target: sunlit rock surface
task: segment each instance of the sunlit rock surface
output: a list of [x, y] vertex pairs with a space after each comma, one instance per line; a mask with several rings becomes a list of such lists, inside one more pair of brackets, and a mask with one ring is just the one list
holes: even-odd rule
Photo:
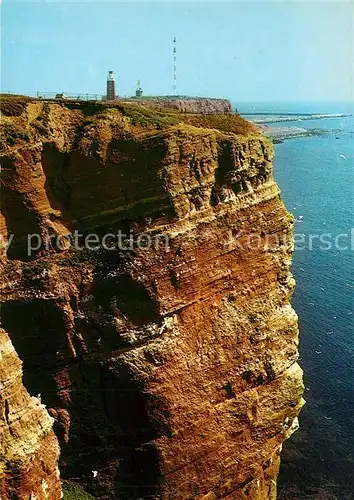
[[61, 489], [58, 466], [59, 448], [57, 440], [52, 429], [52, 420], [48, 414], [40, 398], [30, 396], [22, 384], [22, 364], [6, 332], [0, 328], [0, 490], [0, 496], [1, 500], [30, 499], [35, 498], [39, 500], [50, 499], [56, 500], [61, 498]]

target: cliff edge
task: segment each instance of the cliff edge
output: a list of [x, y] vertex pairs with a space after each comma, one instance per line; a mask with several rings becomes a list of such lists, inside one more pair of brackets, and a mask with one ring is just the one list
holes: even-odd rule
[[158, 108], [172, 108], [184, 113], [208, 114], [206, 115], [215, 114], [232, 114], [232, 106], [230, 101], [226, 99], [197, 98], [170, 96], [172, 97], [152, 97], [146, 98], [146, 97], [126, 99], [122, 100], [129, 103]]
[[24, 364], [25, 386], [41, 395], [55, 421], [54, 427], [61, 446], [61, 473], [64, 478], [75, 478], [98, 498], [139, 499], [275, 499], [281, 445], [297, 427], [297, 417], [303, 403], [302, 371], [298, 365], [298, 319], [289, 302], [295, 283], [290, 273], [293, 219], [284, 207], [272, 175], [272, 146], [257, 128], [236, 115], [182, 114], [175, 110], [155, 110], [133, 104], [57, 103], [28, 101], [4, 103], [2, 161], [3, 215], [0, 221], [3, 244], [9, 243], [3, 262], [1, 297], [4, 325]]

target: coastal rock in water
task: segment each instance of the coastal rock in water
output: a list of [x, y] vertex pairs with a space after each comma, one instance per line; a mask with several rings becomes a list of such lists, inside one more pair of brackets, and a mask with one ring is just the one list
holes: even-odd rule
[[6, 332], [0, 328], [0, 445], [0, 496], [2, 500], [10, 500], [35, 498], [39, 500], [49, 499], [54, 500], [61, 498], [61, 489], [58, 466], [59, 448], [57, 440], [52, 429], [52, 420], [38, 398], [30, 396], [22, 384], [22, 364]]
[[[303, 402], [302, 372], [298, 364], [298, 319], [289, 302], [295, 283], [290, 273], [293, 220], [284, 207], [272, 175], [272, 146], [257, 128], [235, 115], [192, 115], [122, 104], [112, 107], [90, 103], [43, 103], [33, 100], [14, 113], [10, 106], [2, 125], [5, 136], [3, 152], [3, 240], [13, 238], [4, 261], [1, 295], [4, 324], [23, 362], [27, 388], [38, 392], [56, 420], [55, 429], [62, 448], [61, 474], [67, 478], [81, 478], [81, 483], [99, 498], [139, 499], [275, 499], [281, 445], [297, 427], [297, 417]], [[72, 248], [73, 238], [59, 238], [76, 230], [82, 234], [79, 245], [88, 234], [92, 250]], [[39, 234], [43, 241], [31, 238], [33, 252], [28, 251], [28, 233]]]

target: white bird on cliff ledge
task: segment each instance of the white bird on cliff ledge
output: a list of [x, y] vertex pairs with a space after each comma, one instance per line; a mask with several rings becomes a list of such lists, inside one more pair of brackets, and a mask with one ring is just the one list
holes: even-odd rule
[[94, 478], [96, 478], [98, 474], [98, 471], [94, 470], [92, 471], [93, 477]]

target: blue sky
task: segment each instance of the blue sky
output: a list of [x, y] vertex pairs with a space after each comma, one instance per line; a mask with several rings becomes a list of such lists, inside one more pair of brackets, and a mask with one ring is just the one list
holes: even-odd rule
[[2, 89], [18, 93], [59, 92], [104, 93], [106, 76], [109, 69], [113, 69], [117, 78], [117, 86], [119, 95], [133, 95], [137, 80], [141, 80], [144, 92], [148, 94], [172, 94], [172, 39], [177, 36], [177, 91], [181, 94], [227, 97], [237, 101], [313, 101], [354, 100], [354, 3], [342, 1], [332, 2], [196, 2], [87, 2], [18, 2], [14, 0], [2, 0]]

